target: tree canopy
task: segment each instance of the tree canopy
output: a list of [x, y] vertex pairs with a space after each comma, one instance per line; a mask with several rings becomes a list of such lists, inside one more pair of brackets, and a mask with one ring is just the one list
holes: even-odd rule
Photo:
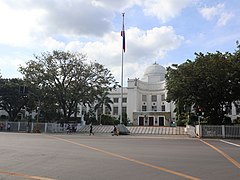
[[[101, 94], [106, 91], [108, 91], [117, 87], [117, 83], [112, 75], [109, 70], [102, 65], [98, 63], [94, 62], [87, 63], [86, 55], [79, 53], [73, 53], [61, 51], [55, 51], [51, 52], [44, 52], [39, 56], [35, 56], [35, 59], [27, 62], [25, 67], [21, 66], [19, 70], [24, 76], [24, 79], [27, 85], [30, 89], [34, 89], [36, 97], [43, 99], [41, 101], [51, 98], [54, 103], [62, 113], [65, 121], [69, 121], [70, 118], [73, 113], [76, 112], [77, 106], [80, 103], [84, 105], [88, 104], [91, 105], [99, 94]], [[46, 103], [43, 105], [45, 107]]]
[[191, 109], [191, 107], [200, 108], [204, 111], [204, 115], [210, 124], [222, 124], [224, 120], [224, 115], [231, 109], [231, 105], [240, 99], [240, 50], [238, 45], [238, 49], [233, 53], [222, 53], [218, 51], [215, 53], [195, 53], [196, 57], [194, 61], [188, 60], [180, 65], [173, 65], [167, 68], [166, 80], [168, 93], [168, 101], [173, 101], [177, 104], [178, 111], [185, 111]]
[[24, 83], [22, 79], [14, 78], [12, 79], [0, 79], [0, 108], [6, 111], [8, 114], [10, 120], [13, 121], [17, 120], [17, 116], [18, 114], [21, 110], [28, 102], [28, 98], [24, 92]]

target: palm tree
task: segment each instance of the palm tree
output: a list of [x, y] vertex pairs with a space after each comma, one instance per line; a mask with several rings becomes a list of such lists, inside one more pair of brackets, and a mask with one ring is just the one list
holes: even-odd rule
[[96, 113], [100, 112], [101, 113], [100, 115], [100, 119], [99, 123], [101, 124], [101, 117], [105, 112], [103, 110], [104, 106], [105, 107], [111, 111], [111, 105], [109, 104], [113, 104], [113, 101], [108, 97], [109, 93], [110, 92], [104, 92], [104, 93], [98, 96], [97, 97], [97, 103], [94, 108], [94, 109], [96, 112]]

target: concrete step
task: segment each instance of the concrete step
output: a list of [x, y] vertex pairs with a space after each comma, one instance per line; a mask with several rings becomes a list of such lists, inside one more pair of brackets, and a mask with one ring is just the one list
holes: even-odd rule
[[[142, 126], [126, 126], [126, 127], [130, 132], [130, 134], [148, 134], [165, 135], [186, 135], [185, 127], [160, 127], [162, 126], [154, 127], [155, 126], [151, 127], [147, 126], [148, 127]], [[93, 124], [93, 132], [96, 133], [110, 133], [112, 130], [113, 132], [113, 126], [107, 125], [100, 125], [94, 126]], [[78, 130], [78, 132], [83, 133], [87, 133], [90, 131], [90, 127], [89, 125], [85, 125]]]

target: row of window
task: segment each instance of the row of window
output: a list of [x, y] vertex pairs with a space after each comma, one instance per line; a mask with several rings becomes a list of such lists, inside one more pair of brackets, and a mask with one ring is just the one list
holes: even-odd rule
[[[157, 111], [157, 106], [152, 106], [151, 109], [152, 107], [151, 111]], [[147, 111], [147, 106], [143, 105], [142, 107], [142, 111]], [[165, 111], [165, 105], [162, 105], [161, 107], [161, 111]]]
[[[156, 95], [151, 95], [151, 101], [153, 102], [157, 102], [158, 100], [158, 96]], [[142, 95], [142, 101], [145, 101], [146, 103], [147, 99], [147, 95]], [[165, 99], [165, 94], [162, 94], [161, 96], [161, 100], [164, 101]]]
[[[113, 115], [119, 115], [119, 107], [113, 107]], [[127, 107], [122, 107], [122, 113], [127, 113]]]
[[[157, 102], [158, 100], [157, 96], [158, 97], [157, 95], [151, 95], [151, 101], [153, 102]], [[147, 101], [147, 95], [142, 95], [142, 101], [145, 102]], [[113, 102], [116, 103], [120, 102], [119, 101], [119, 98], [113, 98]], [[165, 94], [162, 94], [161, 96], [161, 100], [164, 101], [165, 99]], [[127, 103], [127, 98], [123, 98], [122, 101], [123, 103]]]
[[[119, 101], [119, 98], [113, 98], [113, 102], [116, 103], [120, 102]], [[122, 98], [122, 102], [125, 103], [127, 103], [127, 98]]]

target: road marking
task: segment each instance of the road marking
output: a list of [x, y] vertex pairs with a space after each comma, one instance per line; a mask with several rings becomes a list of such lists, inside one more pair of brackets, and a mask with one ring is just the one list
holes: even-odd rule
[[55, 179], [43, 177], [29, 175], [20, 173], [10, 172], [4, 171], [0, 171], [0, 174], [4, 174], [9, 176], [22, 177], [27, 179], [40, 180], [55, 180]]
[[237, 167], [240, 168], [240, 163], [239, 163], [234, 159], [222, 151], [216, 147], [212, 145], [201, 139], [199, 140], [212, 148], [218, 152], [231, 162], [233, 164]]
[[148, 163], [130, 158], [114, 153], [110, 152], [100, 149], [83, 144], [72, 141], [66, 139], [53, 136], [47, 135], [46, 136], [52, 137], [50, 138], [55, 138], [55, 139], [67, 142], [73, 144], [90, 149], [96, 151], [101, 152], [108, 155], [122, 159], [139, 164], [156, 169], [172, 174], [176, 175], [177, 176], [183, 177], [187, 179], [194, 180], [200, 180], [200, 179], [195, 177], [178, 172], [174, 171], [158, 166], [153, 165]]
[[230, 142], [223, 140], [219, 140], [222, 142], [235, 146], [240, 147], [240, 145]]

